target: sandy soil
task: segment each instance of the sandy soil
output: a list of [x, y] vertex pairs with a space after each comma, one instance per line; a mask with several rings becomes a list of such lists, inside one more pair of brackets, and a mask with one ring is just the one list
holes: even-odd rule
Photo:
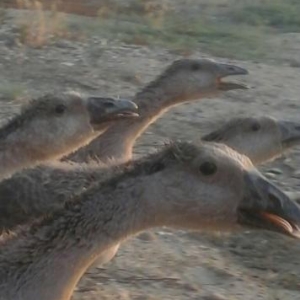
[[[73, 298], [77, 300], [94, 299], [146, 300], [165, 299], [201, 299], [205, 300], [238, 299], [248, 300], [257, 299], [271, 300], [282, 299], [291, 300], [300, 298], [300, 242], [278, 234], [261, 231], [253, 231], [228, 234], [187, 233], [162, 229], [132, 239], [122, 246], [116, 257], [107, 266], [91, 269], [82, 279]], [[92, 38], [84, 42], [59, 41], [42, 49], [32, 49], [18, 45], [13, 37], [16, 32], [10, 24], [4, 23], [0, 29], [0, 80], [1, 86], [25, 87], [29, 96], [34, 96], [48, 91], [73, 89], [95, 94], [115, 96], [131, 96], [141, 87], [160, 73], [164, 67], [178, 57], [169, 51], [162, 49], [123, 45], [96, 38]], [[231, 61], [249, 70], [250, 75], [239, 79], [251, 86], [250, 90], [229, 92], [218, 99], [206, 99], [193, 103], [183, 105], [169, 112], [149, 129], [138, 142], [135, 153], [140, 155], [146, 153], [166, 139], [174, 138], [191, 139], [205, 134], [233, 116], [240, 116], [264, 114], [288, 120], [299, 120], [300, 69], [274, 62], [272, 65], [245, 61]], [[300, 173], [297, 169], [300, 161], [299, 149], [295, 149], [288, 155], [262, 168], [264, 173], [286, 190], [296, 191], [300, 184]], [[2, 119], [7, 117], [16, 110], [15, 103], [8, 102], [7, 95], [0, 89]], [[197, 57], [209, 56], [200, 50], [192, 56]], [[295, 55], [295, 48], [291, 47], [291, 55]], [[283, 54], [288, 58], [288, 51]]]

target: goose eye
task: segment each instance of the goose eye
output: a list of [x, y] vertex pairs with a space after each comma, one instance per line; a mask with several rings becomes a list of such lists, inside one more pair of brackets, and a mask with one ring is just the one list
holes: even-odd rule
[[251, 129], [252, 131], [256, 131], [260, 130], [261, 127], [260, 124], [256, 122], [257, 123], [252, 124]]
[[66, 106], [62, 104], [60, 104], [56, 106], [55, 109], [55, 113], [59, 114], [63, 114], [65, 112], [66, 108]]
[[196, 62], [191, 65], [191, 70], [196, 71], [201, 69], [201, 65], [198, 63]]
[[153, 166], [152, 165], [151, 172], [154, 173], [161, 171], [165, 169], [165, 165], [164, 164], [160, 162], [161, 163], [158, 163]]
[[215, 174], [217, 170], [217, 167], [215, 163], [211, 162], [205, 162], [201, 165], [200, 165], [199, 169], [202, 174], [206, 176], [209, 176]]

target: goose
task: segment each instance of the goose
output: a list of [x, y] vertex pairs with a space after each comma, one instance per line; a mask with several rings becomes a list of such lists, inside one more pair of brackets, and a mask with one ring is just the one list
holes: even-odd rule
[[91, 97], [85, 98], [75, 93], [67, 93], [59, 95], [51, 94], [45, 95], [33, 101], [27, 106], [23, 108], [21, 113], [13, 118], [0, 129], [0, 158], [1, 172], [0, 179], [6, 178], [18, 171], [31, 166], [35, 166], [43, 162], [60, 158], [78, 148], [88, 142], [98, 134], [103, 133], [112, 123], [118, 119], [125, 118], [136, 115], [137, 108], [136, 104], [127, 100], [117, 101], [109, 98]]
[[278, 120], [269, 116], [253, 116], [251, 117], [235, 118], [225, 123], [215, 130], [205, 135], [200, 139], [203, 141], [209, 141], [223, 143], [240, 153], [249, 157], [254, 165], [260, 165], [271, 161], [279, 157], [295, 146], [300, 145], [300, 123], [286, 120]]
[[299, 238], [300, 208], [282, 192], [259, 173], [248, 158], [221, 144], [208, 143], [194, 144], [183, 142], [173, 142], [158, 152], [136, 161], [131, 162], [111, 171], [110, 177], [88, 189], [75, 199], [67, 203], [63, 208], [44, 218], [1, 237], [0, 254], [0, 299], [11, 300], [69, 300], [78, 282], [89, 266], [104, 253], [134, 235], [151, 228], [165, 226], [172, 228], [195, 230], [234, 230], [240, 227], [257, 227], [280, 232], [284, 234]]
[[[77, 195], [94, 184], [105, 179], [108, 165], [95, 162], [86, 163], [52, 162], [46, 165], [42, 165], [19, 172], [15, 174], [9, 179], [0, 182], [0, 231], [11, 230], [18, 225], [26, 223], [33, 219], [52, 212], [57, 209], [62, 208], [67, 200]], [[258, 165], [271, 160], [279, 156], [294, 145], [300, 144], [300, 128], [299, 123], [283, 120], [277, 120], [271, 117], [259, 117], [253, 117], [237, 118], [229, 121], [216, 130], [202, 137], [202, 141], [206, 141], [223, 143], [237, 151], [249, 157], [254, 165]]]
[[102, 136], [95, 139], [88, 145], [84, 147], [67, 157], [70, 160], [80, 162], [86, 162], [95, 157], [105, 163], [111, 163], [111, 157], [115, 163], [119, 163], [127, 161], [132, 158], [132, 148], [139, 136], [154, 122], [171, 108], [182, 103], [208, 97], [218, 96], [222, 92], [238, 89], [247, 89], [245, 85], [222, 80], [224, 77], [236, 75], [244, 75], [249, 73], [246, 69], [230, 64], [226, 64], [207, 59], [181, 59], [174, 62], [158, 77], [139, 92], [135, 96], [133, 100], [139, 107], [139, 118], [120, 122], [109, 128]]

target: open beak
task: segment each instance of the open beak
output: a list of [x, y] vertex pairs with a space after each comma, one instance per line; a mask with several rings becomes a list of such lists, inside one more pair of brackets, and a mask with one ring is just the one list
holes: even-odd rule
[[134, 102], [127, 100], [116, 100], [111, 98], [95, 97], [89, 97], [87, 100], [87, 107], [90, 115], [91, 123], [94, 124], [100, 124], [104, 122], [112, 121], [117, 120], [138, 117], [138, 106]]
[[227, 91], [232, 90], [241, 89], [243, 90], [248, 89], [247, 85], [240, 83], [228, 82], [224, 82], [220, 80], [219, 81], [218, 86], [218, 90], [223, 91]]
[[293, 122], [289, 121], [278, 121], [278, 124], [281, 135], [281, 139], [283, 147], [285, 148], [289, 148], [298, 144], [300, 144], [300, 123]]
[[221, 80], [225, 77], [237, 75], [246, 75], [249, 73], [246, 69], [233, 65], [220, 63], [218, 66], [218, 71], [220, 75], [219, 76], [217, 80], [217, 86], [219, 90], [224, 91], [239, 89], [248, 89], [248, 87], [244, 84], [240, 83], [236, 83], [227, 81], [227, 82]]
[[300, 238], [300, 206], [289, 198], [289, 197], [273, 184], [270, 182], [256, 171], [252, 171], [245, 174], [245, 185], [246, 193], [244, 198], [238, 208], [238, 221], [241, 225], [264, 229], [279, 232], [293, 237]]

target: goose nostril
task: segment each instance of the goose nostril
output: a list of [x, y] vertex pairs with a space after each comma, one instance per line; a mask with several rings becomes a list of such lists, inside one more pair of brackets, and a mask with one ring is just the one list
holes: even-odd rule
[[115, 107], [115, 104], [112, 102], [106, 102], [104, 103], [103, 104], [104, 108], [111, 108]]

